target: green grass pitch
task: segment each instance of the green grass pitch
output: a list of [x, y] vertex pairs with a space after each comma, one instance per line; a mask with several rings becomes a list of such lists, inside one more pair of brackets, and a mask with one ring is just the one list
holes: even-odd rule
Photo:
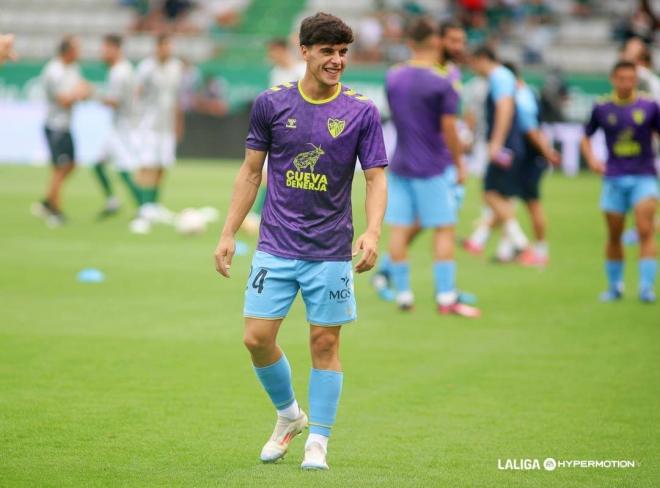
[[[433, 306], [429, 235], [417, 241], [412, 252], [413, 283], [418, 299], [416, 311], [406, 316], [376, 299], [365, 276], [355, 277], [360, 319], [343, 331], [342, 354], [345, 382], [326, 473], [303, 473], [299, 470], [304, 440], [296, 438], [285, 461], [277, 465], [260, 465], [257, 456], [274, 423], [273, 410], [255, 378], [242, 343], [242, 299], [250, 256], [235, 258], [232, 280], [221, 279], [214, 270], [212, 256], [220, 223], [199, 238], [185, 238], [162, 226], [146, 237], [128, 234], [129, 206], [115, 219], [100, 224], [93, 219], [103, 200], [88, 170], [80, 169], [65, 190], [69, 226], [52, 231], [28, 213], [29, 206], [43, 191], [47, 169], [0, 165], [0, 299], [0, 486], [320, 486], [446, 486], [450, 487], [533, 486], [658, 486], [660, 475], [660, 308], [638, 304], [636, 297], [636, 248], [629, 248], [626, 278], [629, 293], [621, 304], [599, 304], [596, 299], [604, 284], [601, 259], [604, 230], [597, 207], [598, 178], [549, 176], [544, 186], [550, 223], [551, 266], [545, 271], [495, 265], [459, 252], [459, 286], [478, 295], [484, 318], [474, 321], [437, 316]], [[163, 201], [173, 209], [211, 204], [226, 212], [236, 165], [185, 162], [175, 169], [168, 181]], [[280, 334], [281, 343], [291, 362], [298, 399], [306, 407], [309, 358], [303, 306], [298, 299]], [[634, 459], [639, 466], [632, 469], [559, 469], [555, 471], [498, 471], [498, 459]], [[478, 183], [472, 181], [460, 231], [467, 233], [479, 209]], [[97, 285], [76, 283], [77, 271], [94, 266], [107, 273], [107, 282]], [[358, 232], [363, 228], [363, 180], [356, 174], [354, 208]], [[253, 250], [256, 241], [242, 236]]]

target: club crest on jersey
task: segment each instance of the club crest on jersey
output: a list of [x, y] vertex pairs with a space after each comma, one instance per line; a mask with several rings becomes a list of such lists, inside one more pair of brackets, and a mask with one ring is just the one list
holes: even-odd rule
[[632, 111], [632, 117], [634, 121], [637, 125], [641, 125], [644, 122], [645, 118], [645, 111], [642, 109], [637, 109]]
[[[293, 160], [293, 165], [297, 171], [289, 170], [286, 173], [286, 187], [315, 191], [327, 191], [328, 180], [325, 174], [315, 172], [316, 165], [319, 159], [325, 152], [320, 145], [316, 146], [311, 143], [307, 143], [314, 148], [310, 151], [300, 152]], [[309, 169], [308, 172], [303, 170]]]
[[344, 129], [346, 124], [345, 120], [329, 118], [327, 121], [327, 127], [332, 137], [336, 138], [342, 133]]
[[288, 120], [287, 118], [286, 128], [293, 128], [293, 129], [297, 128], [297, 120], [294, 118], [289, 118]]

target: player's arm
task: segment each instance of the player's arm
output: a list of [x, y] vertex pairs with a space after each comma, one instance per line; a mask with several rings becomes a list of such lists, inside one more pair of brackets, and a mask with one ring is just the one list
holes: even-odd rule
[[598, 129], [600, 127], [597, 114], [597, 107], [596, 105], [592, 111], [590, 119], [584, 129], [584, 135], [581, 141], [580, 146], [581, 152], [591, 170], [598, 174], [604, 174], [605, 170], [604, 164], [597, 158], [593, 150], [590, 138]]
[[384, 167], [376, 167], [363, 170], [366, 182], [366, 196], [365, 205], [367, 225], [366, 231], [356, 240], [353, 252], [354, 258], [362, 249], [362, 255], [355, 267], [356, 273], [361, 273], [372, 269], [376, 262], [378, 255], [378, 245], [380, 237], [381, 229], [387, 203], [387, 182]]
[[230, 277], [229, 271], [235, 250], [234, 237], [252, 206], [256, 198], [257, 192], [261, 182], [263, 166], [267, 152], [247, 148], [245, 157], [234, 182], [231, 201], [227, 216], [215, 253], [216, 270], [225, 277]]
[[463, 157], [463, 150], [457, 128], [457, 117], [453, 114], [446, 114], [441, 117], [441, 127], [445, 142], [452, 155], [452, 158], [457, 171], [457, 179], [458, 183], [463, 184], [466, 178], [466, 172]]
[[550, 144], [548, 139], [541, 129], [535, 128], [526, 132], [526, 136], [546, 160], [547, 160], [554, 166], [559, 166], [561, 162], [561, 156]]
[[489, 145], [489, 155], [491, 160], [495, 160], [503, 147], [513, 122], [514, 110], [514, 100], [513, 96], [506, 96], [498, 100], [495, 105], [495, 114], [493, 128]]

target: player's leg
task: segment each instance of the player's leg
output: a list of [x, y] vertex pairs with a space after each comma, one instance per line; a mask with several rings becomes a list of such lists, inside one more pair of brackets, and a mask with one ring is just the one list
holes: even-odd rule
[[245, 304], [244, 308], [245, 324], [244, 343], [250, 353], [256, 375], [277, 411], [277, 420], [273, 433], [262, 449], [260, 457], [263, 462], [275, 462], [284, 456], [292, 439], [303, 431], [307, 424], [307, 417], [298, 405], [293, 391], [291, 377], [291, 368], [285, 355], [276, 342], [278, 330], [297, 293], [298, 287], [296, 276], [295, 260], [288, 260], [257, 251], [254, 256], [245, 294]]
[[326, 457], [328, 440], [334, 423], [342, 389], [343, 375], [339, 358], [339, 339], [341, 326], [355, 320], [357, 315], [351, 261], [316, 262], [302, 261], [298, 265], [298, 280], [307, 311], [307, 319], [310, 324], [310, 349], [312, 360], [309, 387], [310, 419], [310, 434], [305, 447], [305, 454], [302, 469], [327, 469]]
[[119, 202], [115, 195], [113, 187], [106, 168], [106, 165], [109, 159], [115, 164], [118, 159], [117, 150], [118, 143], [116, 129], [113, 127], [104, 145], [103, 156], [100, 160], [93, 164], [92, 171], [94, 177], [98, 182], [105, 198], [104, 206], [98, 214], [99, 220], [116, 214], [119, 209]]
[[623, 293], [624, 261], [624, 253], [621, 238], [624, 228], [625, 216], [629, 209], [629, 192], [624, 178], [604, 178], [600, 206], [604, 213], [607, 229], [607, 239], [605, 252], [606, 256], [605, 270], [607, 276], [608, 290], [601, 294], [601, 301], [607, 302], [620, 299]]
[[621, 237], [624, 229], [625, 219], [625, 214], [606, 212], [605, 216], [607, 227], [606, 260], [606, 271], [608, 282], [608, 290], [601, 295], [601, 301], [611, 301], [621, 298], [623, 290], [624, 264], [624, 257], [623, 246], [621, 242]]
[[390, 262], [389, 267], [389, 279], [394, 291], [395, 299], [400, 309], [405, 310], [410, 310], [414, 302], [414, 298], [410, 284], [410, 268], [407, 258], [407, 251], [410, 238], [417, 224], [412, 187], [411, 183], [412, 179], [399, 176], [391, 173], [388, 182], [388, 205], [384, 221], [390, 226], [390, 234], [388, 248]]
[[654, 288], [657, 271], [657, 253], [655, 235], [655, 218], [658, 196], [657, 180], [653, 177], [637, 177], [632, 197], [632, 204], [634, 208], [636, 226], [640, 242], [639, 275], [639, 289], [640, 299], [644, 302], [650, 303], [655, 301], [655, 292]]
[[520, 256], [520, 263], [527, 266], [545, 266], [548, 262], [548, 245], [546, 239], [546, 234], [547, 222], [541, 200], [540, 186], [547, 164], [543, 160], [536, 159], [526, 163], [521, 170], [521, 192], [520, 196], [525, 203], [532, 225], [535, 244]]
[[328, 469], [326, 458], [331, 430], [335, 422], [337, 410], [341, 394], [343, 381], [343, 375], [339, 358], [339, 339], [341, 326], [322, 326], [310, 325], [310, 349], [312, 360], [312, 368], [310, 373], [309, 384], [310, 432], [305, 445], [305, 455], [301, 467], [305, 469]]
[[421, 226], [425, 228], [434, 228], [434, 261], [433, 272], [436, 302], [440, 313], [447, 314], [456, 314], [471, 317], [479, 316], [479, 310], [462, 303], [456, 284], [455, 237], [455, 225], [457, 221], [457, 202], [450, 183], [444, 175], [414, 181], [415, 204], [419, 211], [419, 218]]
[[117, 129], [113, 153], [114, 164], [117, 172], [129, 193], [133, 199], [138, 208], [141, 204], [141, 194], [133, 176], [133, 172], [138, 166], [139, 162], [136, 156], [136, 147], [137, 143], [133, 131], [132, 127], [121, 127]]
[[53, 164], [51, 175], [44, 200], [36, 206], [38, 207], [36, 214], [45, 218], [48, 225], [54, 227], [62, 225], [65, 221], [65, 217], [61, 210], [61, 192], [65, 181], [75, 168], [75, 153], [71, 134], [67, 132], [53, 131], [46, 128], [46, 135], [51, 155], [51, 160]]

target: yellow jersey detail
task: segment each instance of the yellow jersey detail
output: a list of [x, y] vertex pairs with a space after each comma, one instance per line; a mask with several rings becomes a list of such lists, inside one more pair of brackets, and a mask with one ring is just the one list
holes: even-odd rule
[[341, 92], [341, 83], [338, 83], [337, 88], [334, 94], [329, 97], [325, 99], [317, 100], [311, 98], [304, 93], [301, 86], [301, 81], [298, 81], [297, 85], [299, 93], [303, 99], [309, 103], [318, 105], [319, 104], [323, 104], [328, 103], [332, 101], [338, 97]]

